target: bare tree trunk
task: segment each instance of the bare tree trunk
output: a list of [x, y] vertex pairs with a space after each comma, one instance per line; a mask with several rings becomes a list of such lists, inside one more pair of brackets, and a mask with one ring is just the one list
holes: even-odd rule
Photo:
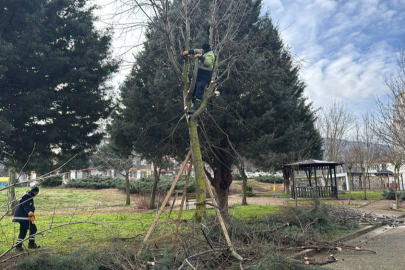
[[241, 175], [242, 179], [242, 205], [248, 205], [247, 202], [247, 195], [246, 191], [247, 187], [247, 177], [244, 170], [244, 166], [240, 165], [237, 166]]
[[200, 223], [206, 211], [206, 205], [203, 203], [206, 199], [206, 190], [205, 181], [204, 177], [205, 177], [204, 165], [202, 159], [197, 127], [197, 119], [189, 119], [189, 127], [190, 141], [192, 153], [193, 162], [195, 174], [196, 196], [196, 202], [197, 202], [195, 215], [194, 217], [196, 221]]
[[125, 174], [126, 188], [126, 205], [129, 206], [130, 204], [130, 189], [129, 174], [130, 172], [129, 171]]
[[290, 175], [290, 170], [285, 167], [283, 167], [283, 171], [284, 185], [284, 191], [286, 194], [290, 194], [290, 179], [289, 181]]
[[362, 179], [362, 183], [364, 194], [364, 198], [362, 199], [367, 200], [367, 196], [366, 185], [366, 176], [364, 175], [364, 171], [366, 171], [362, 169], [362, 175], [363, 175]]
[[154, 166], [154, 180], [151, 192], [151, 196], [149, 205], [149, 209], [155, 209], [155, 198], [157, 187], [157, 185], [159, 181], [159, 175], [156, 166]]
[[14, 165], [9, 167], [9, 185], [11, 186], [8, 190], [8, 197], [9, 207], [11, 207], [11, 214], [14, 215], [16, 206], [17, 206], [16, 194], [15, 193], [15, 188], [14, 184], [15, 184], [17, 180], [16, 177], [16, 168]]
[[[229, 188], [232, 182], [232, 172], [231, 167], [232, 163], [230, 159], [226, 157], [226, 153], [222, 151], [216, 150], [216, 156], [219, 158], [214, 161], [214, 178], [211, 182], [217, 194], [217, 202], [219, 207], [222, 211], [227, 212], [228, 210], [228, 200]], [[226, 149], [225, 147], [221, 149]]]
[[397, 166], [395, 166], [394, 173], [395, 190], [395, 197], [397, 208], [399, 205], [398, 193], [399, 179], [399, 167]]
[[348, 180], [349, 184], [348, 186], [349, 188], [349, 195], [348, 204], [352, 203], [351, 202], [351, 195], [352, 187], [351, 180], [352, 176], [351, 171], [352, 168], [350, 166], [349, 171], [349, 182]]

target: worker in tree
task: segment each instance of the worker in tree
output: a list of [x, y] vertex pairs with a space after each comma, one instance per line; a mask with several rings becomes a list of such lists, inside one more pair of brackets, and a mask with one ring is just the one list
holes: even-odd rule
[[15, 251], [23, 251], [22, 242], [25, 238], [28, 230], [29, 230], [29, 241], [28, 248], [33, 249], [40, 248], [40, 246], [35, 243], [35, 233], [37, 232], [37, 228], [34, 222], [35, 220], [35, 213], [34, 198], [39, 192], [39, 188], [35, 186], [31, 190], [26, 192], [21, 198], [18, 202], [14, 215], [13, 222], [19, 222], [20, 228], [19, 235], [16, 244]]
[[210, 44], [203, 44], [200, 49], [196, 49], [182, 52], [184, 56], [191, 54], [193, 54], [195, 59], [199, 58], [198, 65], [198, 71], [196, 80], [195, 87], [191, 96], [193, 104], [192, 110], [186, 111], [190, 114], [193, 114], [200, 107], [206, 87], [209, 85], [211, 78], [214, 64], [215, 60], [215, 56], [211, 49]]

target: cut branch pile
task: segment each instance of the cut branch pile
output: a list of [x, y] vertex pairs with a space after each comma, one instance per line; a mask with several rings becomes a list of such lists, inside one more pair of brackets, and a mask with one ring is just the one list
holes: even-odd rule
[[405, 225], [404, 221], [405, 219], [400, 219], [396, 217], [392, 216], [388, 216], [382, 215], [382, 216], [374, 214], [375, 213], [362, 213], [360, 217], [359, 218], [359, 224], [362, 225], [375, 225], [377, 224], [388, 225], [392, 227], [404, 226]]
[[335, 222], [338, 224], [346, 224], [352, 221], [357, 221], [359, 225], [379, 225], [377, 224], [385, 225], [389, 225], [393, 227], [402, 226], [405, 224], [404, 221], [405, 219], [400, 219], [394, 216], [379, 215], [372, 213], [368, 213], [362, 212], [358, 209], [356, 210], [351, 208], [335, 206], [330, 208], [330, 216], [334, 218]]

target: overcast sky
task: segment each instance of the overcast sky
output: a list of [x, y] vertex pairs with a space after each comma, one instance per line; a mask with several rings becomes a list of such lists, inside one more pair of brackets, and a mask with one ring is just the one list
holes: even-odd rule
[[[374, 106], [376, 96], [382, 95], [387, 89], [384, 82], [386, 76], [396, 71], [396, 56], [405, 37], [405, 0], [263, 0], [263, 13], [268, 11], [274, 23], [278, 25], [284, 42], [289, 46], [296, 59], [302, 67], [301, 76], [307, 85], [305, 94], [316, 109], [322, 107], [327, 108], [334, 99], [345, 104], [348, 110], [359, 116]], [[114, 81], [120, 82], [129, 70], [128, 65]], [[111, 5], [104, 8], [102, 14], [107, 14], [115, 10]], [[121, 36], [119, 40], [139, 40], [139, 37]], [[113, 0], [96, 0], [97, 4], [103, 5]], [[120, 53], [126, 51], [116, 40], [115, 47], [120, 47]], [[127, 60], [132, 58], [131, 54], [127, 54]]]
[[283, 40], [290, 46], [293, 53], [298, 59], [304, 59], [301, 75], [303, 80], [307, 83], [306, 95], [315, 107], [327, 107], [333, 99], [343, 102], [349, 110], [359, 115], [373, 107], [375, 95], [381, 95], [386, 91], [385, 76], [396, 71], [396, 56], [405, 37], [405, 0], [264, 0], [264, 11], [269, 11], [274, 23], [278, 24]]

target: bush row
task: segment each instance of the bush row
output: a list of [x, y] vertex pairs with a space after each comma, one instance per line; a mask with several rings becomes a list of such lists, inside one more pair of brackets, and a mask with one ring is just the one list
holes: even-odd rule
[[123, 181], [123, 179], [114, 177], [98, 175], [93, 175], [95, 176], [89, 176], [85, 178], [77, 179], [70, 179], [66, 185], [67, 187], [76, 188], [100, 189], [116, 188], [118, 183], [122, 181]]
[[[125, 179], [98, 175], [97, 175], [79, 179], [71, 179], [66, 185], [67, 187], [76, 188], [101, 189], [116, 188], [125, 192], [126, 188]], [[151, 192], [154, 180], [153, 176], [143, 178], [130, 180], [130, 192], [136, 194], [143, 193], [147, 193]], [[162, 175], [157, 187], [157, 192], [164, 192], [169, 190], [175, 178], [175, 175]], [[183, 190], [185, 183], [185, 178], [180, 178], [175, 188], [177, 190]], [[190, 179], [188, 187], [186, 192], [195, 192], [195, 183], [194, 179]]]
[[[130, 179], [130, 193], [138, 194], [141, 193], [147, 193], [151, 192], [154, 180], [153, 176], [143, 178], [139, 179]], [[175, 179], [175, 175], [165, 175], [161, 176], [157, 186], [157, 192], [163, 192], [168, 191], [171, 187]], [[190, 193], [195, 191], [195, 183], [194, 179], [190, 178], [188, 187], [186, 192]], [[175, 187], [175, 190], [183, 190], [185, 183], [185, 178], [180, 178]], [[115, 186], [120, 190], [125, 191], [126, 187], [125, 182], [123, 179]]]
[[40, 184], [40, 186], [45, 187], [54, 187], [61, 186], [63, 182], [63, 180], [62, 176], [58, 176], [53, 176], [46, 179]]
[[269, 175], [271, 176], [263, 176], [257, 177], [254, 179], [260, 182], [267, 183], [275, 183], [273, 182], [279, 183], [283, 183], [284, 181], [283, 177], [274, 175]]

